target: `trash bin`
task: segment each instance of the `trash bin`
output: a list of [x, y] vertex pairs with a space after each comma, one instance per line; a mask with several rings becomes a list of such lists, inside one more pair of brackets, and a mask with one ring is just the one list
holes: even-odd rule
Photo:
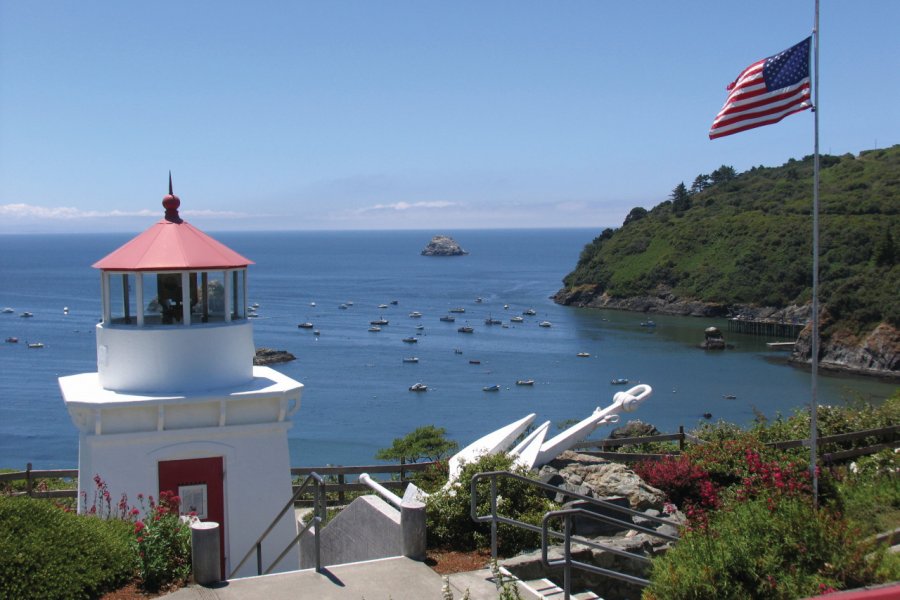
[[192, 548], [191, 552], [193, 577], [195, 582], [201, 585], [208, 585], [216, 583], [222, 580], [220, 564], [220, 545], [219, 524], [215, 522], [198, 522], [191, 524], [191, 534]]

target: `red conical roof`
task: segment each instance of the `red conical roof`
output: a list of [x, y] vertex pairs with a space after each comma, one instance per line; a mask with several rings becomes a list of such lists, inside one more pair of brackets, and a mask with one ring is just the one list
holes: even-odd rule
[[213, 270], [245, 267], [254, 263], [181, 219], [177, 211], [181, 201], [171, 193], [171, 174], [169, 193], [163, 200], [163, 206], [167, 209], [165, 218], [105, 257], [93, 264], [94, 268], [105, 270], [140, 271], [185, 270]]

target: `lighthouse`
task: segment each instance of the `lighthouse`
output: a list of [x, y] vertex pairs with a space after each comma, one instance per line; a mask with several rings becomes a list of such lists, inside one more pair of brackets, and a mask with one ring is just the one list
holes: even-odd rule
[[[182, 511], [219, 524], [222, 576], [226, 578], [292, 497], [287, 431], [299, 406], [303, 384], [270, 368], [252, 365], [255, 353], [252, 326], [247, 314], [248, 267], [254, 263], [183, 220], [179, 215], [180, 199], [173, 194], [170, 174], [168, 194], [163, 198], [164, 217], [150, 228], [95, 263], [101, 277], [102, 319], [96, 327], [97, 371], [58, 378], [63, 398], [79, 434], [79, 494], [89, 499], [94, 495], [93, 477], [100, 475], [115, 501], [124, 493], [132, 504], [139, 494], [159, 496], [162, 491], [172, 491], [182, 499]], [[267, 566], [292, 542], [298, 530], [289, 510], [266, 537], [262, 559]], [[281, 571], [299, 568], [298, 552], [288, 553], [273, 570]], [[248, 564], [237, 576], [256, 575], [256, 567]]]

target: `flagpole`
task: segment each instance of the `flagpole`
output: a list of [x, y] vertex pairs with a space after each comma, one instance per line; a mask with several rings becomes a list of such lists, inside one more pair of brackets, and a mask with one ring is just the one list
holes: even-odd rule
[[818, 475], [816, 467], [817, 457], [817, 383], [819, 356], [819, 321], [818, 290], [819, 268], [819, 111], [819, 0], [815, 0], [815, 10], [813, 36], [814, 68], [813, 108], [814, 116], [814, 154], [813, 203], [813, 238], [812, 309], [811, 378], [810, 437], [810, 468], [812, 480], [813, 502], [815, 508], [818, 504]]

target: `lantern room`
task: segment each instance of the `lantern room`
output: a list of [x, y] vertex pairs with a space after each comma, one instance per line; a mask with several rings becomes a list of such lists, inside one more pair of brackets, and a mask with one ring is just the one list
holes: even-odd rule
[[163, 198], [164, 218], [144, 232], [92, 265], [101, 270], [102, 320], [97, 327], [97, 352], [100, 383], [106, 389], [119, 391], [168, 390], [189, 390], [215, 380], [226, 386], [247, 382], [252, 376], [252, 330], [247, 320], [247, 267], [252, 262], [186, 222], [179, 215], [180, 199], [173, 194], [170, 175], [169, 194]]

